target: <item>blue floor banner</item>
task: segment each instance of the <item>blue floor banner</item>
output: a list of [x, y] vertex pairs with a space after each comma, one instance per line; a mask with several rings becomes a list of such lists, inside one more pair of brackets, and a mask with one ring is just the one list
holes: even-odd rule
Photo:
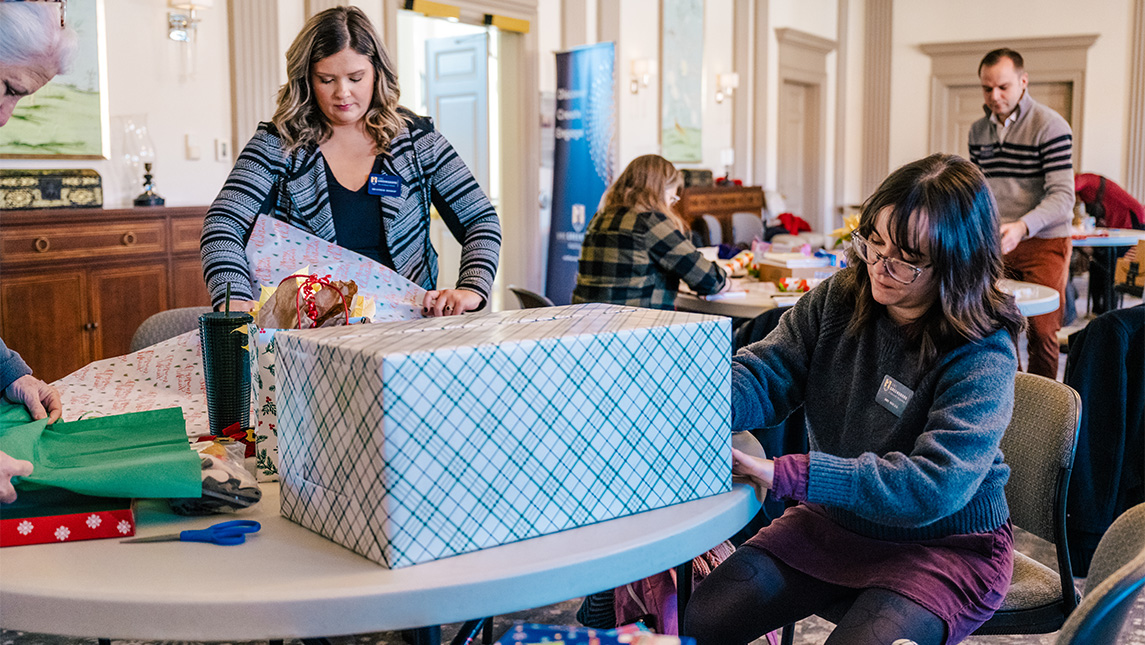
[[605, 190], [613, 180], [613, 164], [615, 144], [615, 102], [614, 43], [606, 42], [577, 48], [556, 54], [557, 80], [554, 169], [546, 294], [556, 305], [569, 304], [575, 284], [581, 246], [587, 226], [598, 206]]

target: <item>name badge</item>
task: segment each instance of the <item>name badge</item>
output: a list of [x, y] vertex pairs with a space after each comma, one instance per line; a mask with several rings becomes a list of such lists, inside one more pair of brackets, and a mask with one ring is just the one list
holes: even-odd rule
[[400, 196], [402, 182], [400, 177], [391, 175], [373, 173], [369, 175], [367, 191], [369, 195], [386, 196]]
[[892, 377], [888, 375], [883, 378], [882, 383], [876, 395], [876, 401], [885, 408], [897, 417], [901, 417], [904, 410], [913, 395], [913, 391]]

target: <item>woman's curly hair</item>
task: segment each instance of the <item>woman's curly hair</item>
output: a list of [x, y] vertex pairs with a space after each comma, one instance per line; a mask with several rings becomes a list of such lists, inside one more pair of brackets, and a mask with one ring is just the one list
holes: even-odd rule
[[315, 63], [349, 48], [369, 59], [374, 71], [375, 85], [369, 107], [364, 118], [365, 129], [373, 138], [379, 151], [387, 150], [391, 140], [407, 124], [398, 111], [399, 89], [395, 67], [366, 15], [358, 8], [351, 6], [339, 6], [311, 16], [286, 53], [288, 82], [279, 89], [276, 108], [272, 121], [285, 144], [288, 153], [300, 147], [318, 146], [332, 134], [331, 127], [321, 110], [312, 91], [311, 74]]

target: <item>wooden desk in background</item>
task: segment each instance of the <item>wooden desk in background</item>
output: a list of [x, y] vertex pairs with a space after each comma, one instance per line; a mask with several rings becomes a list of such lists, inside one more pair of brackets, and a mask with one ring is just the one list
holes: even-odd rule
[[0, 338], [23, 357], [39, 377], [50, 383], [93, 361], [127, 353], [133, 332], [150, 315], [171, 308], [210, 304], [203, 277], [198, 243], [207, 206], [189, 207], [145, 207], [121, 209], [49, 209], [0, 212]]
[[723, 243], [732, 245], [732, 214], [738, 212], [747, 212], [761, 215], [766, 203], [762, 187], [714, 186], [710, 187], [688, 187], [683, 189], [681, 199], [676, 209], [689, 225], [704, 214], [710, 214], [718, 219], [721, 226]]

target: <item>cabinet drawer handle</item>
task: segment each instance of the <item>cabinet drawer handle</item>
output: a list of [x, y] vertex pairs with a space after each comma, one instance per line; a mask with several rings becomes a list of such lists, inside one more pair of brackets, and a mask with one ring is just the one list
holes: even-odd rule
[[42, 237], [37, 237], [34, 241], [34, 248], [36, 252], [42, 253], [47, 252], [50, 247], [50, 242], [48, 238], [40, 236]]
[[129, 231], [123, 235], [122, 240], [122, 244], [126, 246], [133, 246], [136, 242], [136, 236], [134, 232]]
[[89, 322], [84, 325], [84, 329], [88, 331], [94, 330], [98, 327], [98, 323], [94, 322]]

